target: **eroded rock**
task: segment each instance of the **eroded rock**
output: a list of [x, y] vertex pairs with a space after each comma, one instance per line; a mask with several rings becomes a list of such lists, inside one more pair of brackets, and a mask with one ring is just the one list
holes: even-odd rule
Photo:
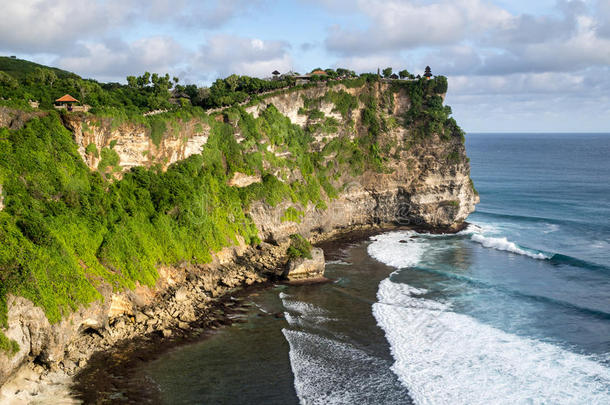
[[324, 278], [325, 262], [323, 250], [319, 248], [311, 248], [311, 259], [305, 258], [301, 258], [291, 259], [288, 263], [284, 276], [287, 280], [292, 281], [312, 280]]

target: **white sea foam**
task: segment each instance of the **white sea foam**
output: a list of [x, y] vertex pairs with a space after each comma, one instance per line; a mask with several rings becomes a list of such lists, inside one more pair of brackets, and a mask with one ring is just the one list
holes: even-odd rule
[[[407, 231], [405, 232], [394, 232], [383, 234], [370, 239], [374, 240], [368, 247], [368, 252], [370, 256], [387, 265], [397, 268], [402, 268], [414, 266], [419, 262], [424, 251], [425, 243], [420, 238], [416, 239], [408, 239], [416, 233]], [[401, 239], [407, 242], [400, 243]]]
[[351, 263], [341, 260], [331, 260], [326, 262], [326, 265], [351, 265]]
[[435, 307], [430, 301], [414, 297], [418, 290], [385, 280], [380, 285], [378, 293], [379, 302], [373, 305], [373, 313], [380, 327], [385, 331], [395, 362], [391, 368], [408, 389], [417, 404], [592, 404], [610, 403], [610, 369], [587, 356], [576, 354], [554, 345], [506, 333], [491, 326], [479, 322], [471, 317], [449, 311], [443, 304]]
[[479, 233], [474, 233], [471, 237], [472, 241], [479, 243], [485, 247], [503, 251], [507, 251], [513, 253], [530, 257], [535, 259], [544, 260], [551, 258], [542, 252], [533, 252], [520, 247], [515, 242], [508, 241], [506, 237], [495, 237], [485, 236]]
[[546, 234], [555, 232], [559, 230], [560, 228], [561, 227], [557, 224], [547, 224], [547, 228], [542, 232]]
[[328, 316], [328, 311], [316, 305], [288, 298], [283, 298], [282, 302], [287, 311], [294, 313], [298, 315], [319, 316]]
[[289, 325], [295, 327], [308, 327], [317, 328], [324, 324], [329, 322], [336, 321], [336, 319], [322, 316], [312, 315], [298, 315], [288, 312], [284, 312], [284, 316]]
[[407, 390], [397, 389], [388, 368], [389, 364], [384, 360], [376, 357], [350, 344], [306, 332], [283, 329], [282, 331], [290, 345], [289, 358], [295, 378], [295, 388], [301, 404], [372, 404], [376, 403], [393, 404], [406, 404]]

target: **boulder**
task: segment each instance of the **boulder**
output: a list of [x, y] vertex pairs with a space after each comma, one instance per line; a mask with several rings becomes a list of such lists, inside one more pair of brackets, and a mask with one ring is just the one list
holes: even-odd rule
[[324, 279], [325, 262], [323, 249], [317, 248], [311, 248], [311, 259], [305, 258], [296, 258], [289, 261], [286, 269], [282, 276], [290, 281], [298, 281], [318, 279]]

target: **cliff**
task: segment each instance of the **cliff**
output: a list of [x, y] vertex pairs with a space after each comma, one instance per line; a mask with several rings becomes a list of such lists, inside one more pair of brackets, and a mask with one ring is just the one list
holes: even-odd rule
[[[116, 118], [71, 114], [55, 117], [34, 118], [21, 129], [0, 129], [7, 138], [0, 146], [8, 164], [0, 167], [0, 238], [5, 246], [0, 253], [0, 269], [10, 282], [0, 297], [6, 304], [3, 334], [19, 346], [0, 352], [0, 383], [28, 359], [70, 370], [86, 361], [86, 353], [66, 349], [92, 335], [112, 336], [111, 343], [123, 337], [164, 330], [173, 323], [184, 322], [179, 315], [191, 311], [185, 303], [176, 308], [181, 285], [204, 301], [237, 286], [281, 276], [288, 236], [296, 233], [312, 239], [360, 226], [403, 225], [435, 231], [457, 231], [479, 200], [471, 181], [462, 133], [441, 103], [446, 90], [424, 81], [403, 84], [381, 81], [359, 85], [336, 83], [280, 93], [238, 108], [229, 108], [209, 116], [161, 117], [140, 122]], [[152, 308], [172, 321], [156, 325], [133, 321], [144, 308]], [[53, 291], [15, 276], [29, 273], [36, 280], [61, 286]], [[32, 157], [19, 155], [24, 144], [31, 148]], [[38, 268], [25, 260], [28, 251]], [[73, 284], [63, 289], [66, 276]]]

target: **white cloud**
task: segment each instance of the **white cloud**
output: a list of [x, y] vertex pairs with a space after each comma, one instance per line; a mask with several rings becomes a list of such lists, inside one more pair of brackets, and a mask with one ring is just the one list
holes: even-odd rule
[[413, 49], [424, 46], [454, 44], [472, 35], [478, 34], [493, 27], [500, 27], [509, 23], [511, 16], [507, 11], [480, 0], [466, 0], [442, 1], [430, 3], [394, 0], [389, 1], [361, 0], [357, 2], [359, 8], [370, 20], [370, 26], [365, 29], [344, 28], [339, 26], [331, 27], [326, 43], [328, 49], [343, 55], [354, 55], [395, 50]]
[[58, 66], [70, 71], [74, 71], [86, 77], [94, 77], [102, 80], [123, 81], [128, 74], [138, 75], [146, 71], [162, 73], [175, 73], [175, 66], [185, 61], [188, 52], [170, 37], [150, 37], [137, 40], [131, 43], [126, 43], [122, 41], [88, 42], [83, 44], [86, 51], [78, 56], [60, 57], [57, 62]]
[[[360, 57], [366, 59], [374, 55], [403, 55], [408, 51], [418, 50], [415, 58], [419, 63], [439, 66], [444, 73], [463, 74], [507, 74], [519, 72], [576, 71], [589, 66], [610, 66], [610, 37], [599, 35], [610, 22], [610, 0], [599, 0], [594, 6], [579, 0], [568, 1], [562, 0], [558, 1], [554, 12], [544, 15], [514, 15], [488, 1], [474, 0], [401, 1], [395, 0], [384, 2], [373, 0], [359, 0], [358, 6], [371, 23], [368, 28], [358, 28], [335, 26], [331, 27], [326, 42], [327, 49], [346, 58]], [[426, 56], [426, 60], [422, 60], [422, 51], [433, 48]]]
[[200, 1], [178, 0], [94, 0], [86, 1], [64, 0], [7, 0], [2, 2], [0, 13], [0, 49], [31, 54], [56, 52], [67, 54], [80, 43], [93, 39], [98, 41], [109, 36], [124, 35], [132, 29], [147, 23], [162, 24], [172, 28], [176, 31], [219, 28], [234, 17], [249, 13], [252, 9], [264, 7], [265, 0], [206, 0]]
[[100, 35], [112, 29], [118, 24], [123, 23], [127, 13], [124, 3], [114, 0], [108, 1], [103, 4], [98, 1], [89, 2], [66, 0], [21, 0], [17, 1], [4, 1], [0, 15], [0, 48], [5, 48], [13, 51], [32, 52], [46, 52], [70, 49], [79, 38], [87, 38], [93, 35]]
[[283, 41], [266, 40], [228, 35], [218, 35], [209, 39], [200, 49], [194, 63], [198, 67], [208, 72], [215, 71], [218, 75], [225, 76], [234, 73], [259, 77], [268, 77], [273, 70], [288, 71], [292, 66], [292, 61], [289, 51], [290, 45]]

